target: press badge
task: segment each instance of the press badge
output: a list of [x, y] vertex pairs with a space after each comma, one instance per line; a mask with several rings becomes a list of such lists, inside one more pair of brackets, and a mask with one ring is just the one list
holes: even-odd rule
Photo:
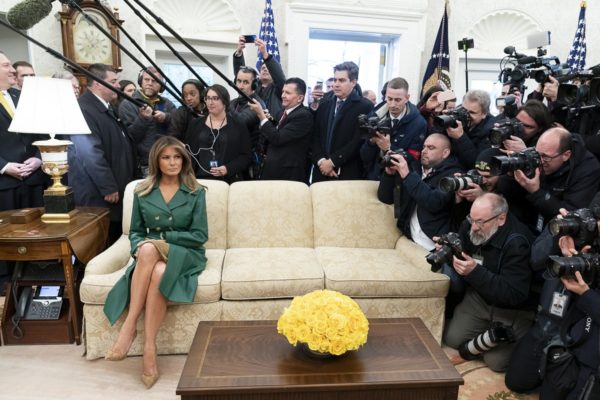
[[218, 167], [218, 161], [216, 160], [210, 160], [209, 162], [210, 168], [214, 168]]
[[483, 257], [480, 255], [474, 255], [472, 257], [478, 265], [482, 266], [483, 264]]
[[568, 297], [566, 294], [562, 294], [558, 292], [554, 292], [550, 309], [550, 314], [555, 315], [559, 317], [563, 317], [567, 305]]

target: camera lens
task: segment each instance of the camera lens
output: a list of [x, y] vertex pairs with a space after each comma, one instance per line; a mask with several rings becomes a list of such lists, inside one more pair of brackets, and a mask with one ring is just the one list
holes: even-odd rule
[[562, 218], [564, 219], [553, 218], [548, 224], [548, 228], [550, 232], [553, 236], [562, 236], [564, 235], [575, 236], [579, 233], [580, 227], [580, 222], [575, 220], [572, 218]]

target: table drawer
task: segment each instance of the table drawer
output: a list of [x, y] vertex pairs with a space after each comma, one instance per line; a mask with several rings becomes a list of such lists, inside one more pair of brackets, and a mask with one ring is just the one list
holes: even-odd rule
[[53, 242], [35, 242], [23, 243], [25, 242], [17, 243], [0, 243], [0, 259], [7, 260], [47, 260], [61, 257], [61, 248], [60, 241]]

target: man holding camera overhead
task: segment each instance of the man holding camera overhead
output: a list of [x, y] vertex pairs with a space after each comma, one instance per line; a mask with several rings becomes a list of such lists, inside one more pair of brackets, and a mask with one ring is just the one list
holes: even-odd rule
[[431, 238], [448, 232], [453, 193], [444, 192], [438, 188], [439, 182], [442, 178], [450, 176], [461, 171], [460, 166], [454, 158], [450, 156], [450, 141], [444, 134], [431, 134], [425, 141], [420, 160], [408, 161], [406, 153], [403, 155], [390, 152], [383, 157], [382, 164], [385, 170], [381, 177], [378, 193], [379, 200], [385, 203], [394, 205], [398, 226], [402, 233], [415, 242], [428, 250], [433, 249], [435, 245]]
[[530, 245], [533, 237], [526, 226], [521, 223], [509, 212], [507, 202], [502, 196], [486, 192], [474, 201], [469, 214], [459, 230], [463, 251], [461, 257], [453, 256], [452, 270], [461, 277], [467, 288], [463, 299], [455, 309], [453, 318], [449, 321], [445, 335], [445, 341], [450, 347], [458, 348], [461, 356], [466, 359], [473, 359], [482, 356], [483, 360], [490, 369], [500, 372], [506, 369], [513, 346], [511, 342], [523, 336], [529, 328], [533, 320], [533, 311], [527, 310], [526, 304], [529, 294], [531, 271], [529, 267]]
[[482, 90], [471, 90], [464, 95], [462, 106], [468, 115], [467, 126], [460, 120], [456, 121], [456, 127], [447, 127], [446, 131], [448, 135], [452, 140], [452, 151], [457, 157], [464, 168], [468, 170], [473, 168], [478, 154], [484, 149], [491, 147], [488, 139], [489, 133], [496, 119], [490, 115], [489, 110], [491, 100], [489, 94]]
[[540, 167], [535, 168], [535, 175], [528, 177], [521, 169], [514, 172], [515, 180], [528, 192], [527, 199], [534, 207], [538, 214], [537, 231], [541, 232], [547, 221], [557, 214], [560, 208], [572, 210], [584, 207], [589, 204], [599, 188], [599, 182], [600, 164], [593, 154], [587, 151], [579, 135], [573, 134], [563, 128], [551, 128], [541, 135], [535, 148], [540, 158]]

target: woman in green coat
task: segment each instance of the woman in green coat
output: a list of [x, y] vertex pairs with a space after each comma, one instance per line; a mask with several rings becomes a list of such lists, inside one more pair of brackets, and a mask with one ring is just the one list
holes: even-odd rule
[[167, 301], [182, 302], [192, 302], [196, 291], [198, 275], [204, 270], [206, 263], [204, 244], [208, 237], [205, 195], [205, 188], [198, 184], [194, 175], [190, 159], [182, 142], [172, 137], [165, 136], [158, 139], [151, 149], [149, 157], [149, 176], [135, 188], [130, 231], [131, 251], [134, 261], [109, 293], [103, 311], [113, 325], [129, 304], [129, 310], [116, 342], [106, 356], [106, 360], [117, 361], [125, 358], [137, 333], [136, 328], [137, 321], [144, 310], [144, 333], [143, 368], [142, 380], [149, 389], [158, 379], [156, 336], [166, 313]]

